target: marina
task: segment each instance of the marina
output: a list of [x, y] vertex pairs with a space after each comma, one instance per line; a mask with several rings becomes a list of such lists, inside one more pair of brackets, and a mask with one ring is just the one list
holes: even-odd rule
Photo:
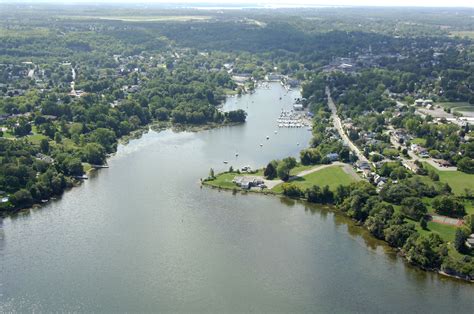
[[276, 121], [279, 128], [298, 128], [307, 127], [310, 131], [311, 123], [311, 118], [309, 112], [297, 112], [293, 110], [285, 110], [283, 108], [280, 114]]

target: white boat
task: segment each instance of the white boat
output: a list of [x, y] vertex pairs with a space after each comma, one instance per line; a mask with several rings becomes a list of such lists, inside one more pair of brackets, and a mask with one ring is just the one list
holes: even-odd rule
[[223, 161], [224, 164], [227, 164], [229, 162], [227, 161]]
[[264, 146], [262, 145], [264, 144], [260, 144], [260, 147]]
[[266, 136], [266, 138], [268, 141], [270, 137], [268, 136]]

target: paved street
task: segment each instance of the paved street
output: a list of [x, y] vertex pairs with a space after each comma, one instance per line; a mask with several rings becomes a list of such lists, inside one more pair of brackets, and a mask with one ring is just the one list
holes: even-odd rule
[[366, 158], [355, 144], [350, 140], [346, 134], [343, 129], [341, 120], [337, 113], [337, 109], [335, 104], [331, 96], [330, 91], [328, 87], [326, 87], [326, 92], [328, 99], [328, 105], [331, 111], [331, 116], [333, 120], [334, 126], [338, 131], [345, 145], [347, 145], [353, 153], [355, 153], [359, 159], [359, 160], [367, 162], [369, 162], [367, 158]]

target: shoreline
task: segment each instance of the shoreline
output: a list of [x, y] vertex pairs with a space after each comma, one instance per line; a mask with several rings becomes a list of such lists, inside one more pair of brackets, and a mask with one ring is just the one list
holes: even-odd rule
[[460, 276], [454, 274], [450, 274], [445, 271], [441, 269], [428, 269], [412, 263], [405, 257], [400, 248], [395, 248], [390, 246], [385, 240], [379, 239], [374, 236], [361, 224], [357, 221], [349, 217], [339, 210], [335, 204], [322, 204], [312, 203], [308, 202], [305, 198], [291, 198], [278, 193], [273, 192], [268, 190], [243, 190], [237, 187], [233, 188], [227, 187], [220, 187], [211, 185], [205, 181], [201, 181], [200, 185], [214, 190], [230, 192], [234, 195], [238, 193], [245, 195], [249, 193], [269, 195], [271, 196], [297, 201], [314, 205], [326, 206], [330, 211], [336, 215], [340, 215], [343, 217], [350, 219], [354, 226], [360, 227], [362, 229], [373, 239], [381, 242], [387, 248], [397, 251], [396, 255], [402, 258], [406, 266], [414, 267], [415, 268], [426, 272], [435, 273], [448, 278], [461, 281], [467, 283], [474, 284], [474, 279], [470, 279]]
[[[201, 125], [196, 125], [174, 124], [170, 122], [159, 122], [155, 121], [133, 131], [129, 134], [117, 139], [117, 145], [127, 145], [132, 140], [140, 139], [145, 134], [150, 131], [159, 132], [170, 129], [175, 132], [197, 132], [226, 127], [239, 125], [244, 123], [239, 122], [225, 123], [208, 123]], [[15, 209], [11, 211], [0, 214], [0, 218], [4, 219], [5, 218], [18, 216], [26, 213], [34, 209], [39, 209], [44, 207], [52, 201], [60, 199], [64, 193], [73, 190], [74, 188], [82, 185], [85, 179], [79, 179], [71, 177], [72, 185], [64, 189], [60, 194], [51, 196], [50, 198], [34, 203], [30, 206], [23, 208]], [[83, 173], [88, 176], [93, 173], [98, 173], [98, 170], [109, 167], [104, 167], [96, 168], [92, 167]], [[110, 158], [116, 155], [117, 151], [106, 155], [106, 160], [104, 165], [107, 165], [109, 158]]]

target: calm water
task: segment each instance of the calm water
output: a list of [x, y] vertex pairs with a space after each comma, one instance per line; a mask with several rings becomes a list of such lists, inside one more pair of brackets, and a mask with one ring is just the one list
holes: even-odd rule
[[195, 133], [151, 132], [125, 146], [109, 162], [110, 168], [104, 170], [81, 186], [66, 193], [61, 199], [27, 215], [5, 220], [3, 226], [5, 237], [0, 243], [0, 311], [89, 311], [258, 312], [474, 312], [474, 290], [473, 286], [410, 268], [358, 228], [327, 210], [273, 197], [260, 195], [236, 195], [199, 187], [199, 178], [207, 176], [210, 166], [220, 171], [231, 165], [263, 166], [268, 160], [294, 155], [310, 140], [310, 133], [305, 129], [280, 129], [275, 136], [275, 120], [282, 107], [289, 107], [297, 92], [286, 93], [277, 84], [270, 90], [259, 90], [255, 95], [227, 100], [226, 109], [244, 108], [249, 112], [248, 121], [245, 125]]

